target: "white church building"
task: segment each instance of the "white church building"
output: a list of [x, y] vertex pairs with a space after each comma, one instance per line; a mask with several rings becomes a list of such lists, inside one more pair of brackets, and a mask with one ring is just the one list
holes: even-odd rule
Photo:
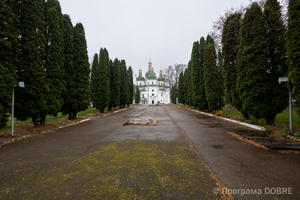
[[149, 60], [148, 64], [149, 70], [145, 73], [145, 77], [142, 76], [142, 70], [140, 67], [139, 71], [139, 75], [136, 79], [136, 84], [140, 91], [141, 97], [141, 104], [162, 104], [160, 103], [166, 104], [170, 103], [170, 90], [169, 88], [165, 86], [165, 80], [162, 74], [162, 70], [161, 68], [158, 79], [154, 71], [151, 60]]

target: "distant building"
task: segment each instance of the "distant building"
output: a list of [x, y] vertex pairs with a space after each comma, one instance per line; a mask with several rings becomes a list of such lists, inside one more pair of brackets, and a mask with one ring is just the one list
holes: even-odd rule
[[151, 60], [149, 60], [148, 64], [149, 70], [145, 73], [145, 77], [142, 76], [142, 70], [140, 67], [139, 71], [139, 75], [136, 79], [136, 83], [139, 88], [141, 96], [141, 104], [158, 104], [162, 103], [166, 104], [170, 103], [170, 92], [169, 88], [165, 86], [165, 80], [162, 74], [162, 70], [161, 68], [158, 79], [154, 71]]

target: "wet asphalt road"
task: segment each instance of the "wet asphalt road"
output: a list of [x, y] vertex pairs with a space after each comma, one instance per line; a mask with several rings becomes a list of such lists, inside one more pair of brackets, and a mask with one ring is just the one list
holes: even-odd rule
[[[236, 129], [252, 129], [239, 127], [235, 124], [180, 108], [174, 105], [158, 106], [146, 106], [142, 105], [115, 114], [85, 122], [81, 124], [64, 128], [51, 133], [11, 144], [0, 148], [0, 183], [19, 175], [22, 171], [37, 165], [47, 168], [55, 166], [59, 167], [71, 161], [68, 159], [76, 159], [88, 153], [95, 146], [101, 142], [108, 142], [124, 140], [172, 141], [185, 141], [188, 139], [194, 146], [214, 173], [218, 176], [219, 180], [231, 190], [235, 199], [277, 199], [299, 199], [300, 195], [300, 184], [299, 180], [300, 176], [299, 168], [300, 164], [300, 154], [294, 153], [283, 153], [276, 151], [265, 150], [239, 140], [227, 133], [228, 131]], [[121, 126], [129, 119], [124, 116], [136, 112], [146, 112], [139, 118], [159, 120], [159, 126]], [[293, 194], [277, 195], [281, 192], [288, 192]], [[252, 194], [241, 194], [244, 192]], [[276, 194], [269, 194], [275, 191]], [[58, 157], [66, 159], [57, 159]]]

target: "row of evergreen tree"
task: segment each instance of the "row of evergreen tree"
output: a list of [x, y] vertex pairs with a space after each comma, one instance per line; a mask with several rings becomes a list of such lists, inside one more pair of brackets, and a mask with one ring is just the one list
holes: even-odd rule
[[94, 108], [95, 106], [102, 114], [107, 106], [108, 110], [112, 110], [112, 108], [129, 106], [133, 101], [134, 90], [133, 81], [133, 74], [131, 66], [127, 69], [125, 60], [118, 60], [117, 58], [113, 61], [109, 58], [109, 54], [106, 48], [101, 48], [98, 56], [97, 52], [94, 56], [92, 65], [91, 84], [92, 100]]
[[221, 63], [217, 61], [217, 55], [213, 39], [209, 34], [206, 39], [203, 37], [198, 41], [194, 42], [191, 57], [191, 59], [188, 64], [188, 68], [183, 72], [179, 75], [178, 97], [178, 101], [181, 103], [190, 105], [195, 107], [201, 110], [213, 111], [221, 109], [224, 105], [224, 98], [223, 81], [221, 71]]
[[178, 98], [179, 102], [193, 106], [202, 110], [214, 111], [221, 109], [224, 105], [224, 93], [232, 105], [242, 112], [245, 118], [252, 116], [256, 118], [265, 118], [268, 124], [274, 124], [276, 115], [284, 110], [288, 104], [288, 92], [287, 85], [278, 83], [278, 77], [289, 76], [289, 87], [293, 88], [294, 94], [298, 107], [298, 112], [300, 115], [300, 54], [299, 37], [300, 31], [299, 18], [299, 8], [300, 4], [298, 0], [290, 0], [288, 11], [289, 20], [286, 28], [282, 19], [280, 3], [276, 0], [267, 0], [263, 8], [255, 2], [247, 9], [243, 17], [241, 13], [235, 13], [228, 16], [224, 24], [222, 38], [222, 52], [216, 53], [213, 40], [208, 34], [206, 40], [202, 37], [199, 42], [194, 42], [191, 58], [187, 69], [184, 73], [180, 74]]
[[56, 116], [59, 111], [65, 114], [69, 114], [69, 119], [75, 119], [78, 111], [82, 111], [88, 108], [90, 95], [89, 82], [89, 75], [90, 71], [87, 52], [87, 46], [83, 24], [78, 23], [73, 27], [70, 17], [66, 14], [62, 14], [60, 4], [58, 0], [0, 0], [1, 25], [0, 36], [0, 84], [1, 90], [0, 97], [0, 128], [5, 127], [11, 106], [11, 99], [13, 87], [18, 81], [25, 81], [25, 88], [15, 88], [15, 115], [18, 120], [25, 120], [31, 117], [35, 126], [44, 125], [46, 116], [51, 115]]

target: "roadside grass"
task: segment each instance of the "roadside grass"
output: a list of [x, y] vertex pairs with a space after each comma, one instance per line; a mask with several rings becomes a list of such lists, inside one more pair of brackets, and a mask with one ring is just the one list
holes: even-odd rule
[[[3, 185], [0, 185], [0, 199], [94, 199], [221, 199], [221, 195], [215, 195], [212, 190], [219, 184], [211, 177], [211, 173], [201, 157], [199, 157], [194, 148], [186, 142], [160, 142], [138, 141], [120, 141], [109, 143], [100, 143], [92, 149], [87, 149], [82, 157], [71, 157], [72, 162], [68, 162], [64, 166], [58, 167], [53, 166], [45, 168], [41, 166], [18, 172], [12, 180], [1, 181]], [[65, 158], [56, 158], [59, 159], [67, 159]]]
[[[46, 124], [53, 123], [54, 123], [53, 127], [57, 127], [61, 125], [61, 120], [67, 120], [68, 117], [68, 115], [64, 115], [60, 112], [56, 115], [58, 116], [53, 116], [47, 115], [46, 118]], [[20, 121], [15, 118], [14, 119], [14, 129], [22, 128], [26, 129], [26, 127], [31, 126], [33, 126], [32, 120], [33, 119], [29, 118], [25, 121]], [[99, 114], [99, 110], [91, 108], [88, 109], [77, 113], [78, 118], [79, 117], [82, 117], [93, 114], [95, 114], [91, 116], [96, 116], [96, 114]], [[10, 117], [8, 123], [7, 121], [7, 125], [4, 129], [0, 129], [0, 140], [1, 138], [2, 137], [7, 137], [10, 135], [11, 127], [11, 119]], [[68, 120], [71, 124], [72, 120]]]
[[[289, 132], [289, 109], [287, 108], [281, 113], [277, 114], [275, 120], [276, 124], [274, 125], [267, 125], [266, 120], [262, 118], [263, 119], [256, 119], [253, 117], [251, 115], [249, 120], [247, 120], [243, 117], [241, 112], [240, 112], [234, 107], [227, 103], [223, 109], [223, 116], [226, 117], [236, 116], [240, 121], [242, 121], [262, 126], [266, 128], [267, 130], [271, 131], [286, 132], [284, 133]], [[293, 118], [293, 129], [295, 133], [300, 132], [300, 118], [299, 116], [296, 112], [296, 108], [293, 108], [292, 116]]]

